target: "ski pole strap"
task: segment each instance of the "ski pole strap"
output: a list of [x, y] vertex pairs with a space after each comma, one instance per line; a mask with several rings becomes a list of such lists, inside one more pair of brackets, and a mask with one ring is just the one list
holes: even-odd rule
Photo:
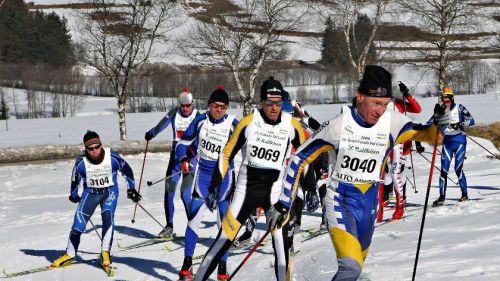
[[229, 281], [233, 279], [233, 278], [236, 274], [246, 262], [250, 257], [257, 249], [267, 236], [269, 235], [270, 231], [269, 229], [256, 243], [243, 260], [233, 272], [230, 276], [228, 280]]

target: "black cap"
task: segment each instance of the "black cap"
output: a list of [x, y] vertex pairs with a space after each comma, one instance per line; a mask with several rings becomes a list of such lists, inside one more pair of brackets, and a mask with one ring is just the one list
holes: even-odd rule
[[85, 147], [88, 147], [93, 144], [101, 144], [101, 141], [99, 136], [96, 132], [89, 130], [88, 130], [84, 136], [83, 138], [83, 142]]
[[261, 86], [260, 100], [266, 100], [271, 97], [278, 97], [282, 99], [283, 99], [283, 88], [280, 82], [276, 80], [271, 76], [268, 80], [264, 81], [262, 85]]
[[209, 104], [215, 102], [221, 102], [228, 106], [229, 102], [229, 97], [227, 93], [224, 89], [224, 87], [223, 85], [219, 85], [216, 90], [212, 92], [209, 98], [208, 102]]
[[366, 65], [363, 76], [358, 89], [359, 92], [365, 95], [375, 97], [392, 97], [392, 76], [387, 70], [380, 66], [374, 65]]

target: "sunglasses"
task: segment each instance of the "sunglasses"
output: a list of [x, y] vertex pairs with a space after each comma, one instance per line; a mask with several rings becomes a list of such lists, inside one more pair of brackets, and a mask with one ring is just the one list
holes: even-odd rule
[[265, 100], [264, 103], [267, 106], [271, 106], [275, 105], [278, 106], [282, 106], [283, 102], [282, 100], [277, 101], [269, 100]]
[[93, 147], [87, 147], [86, 150], [88, 151], [92, 151], [97, 150], [101, 148], [101, 145], [97, 145]]
[[213, 103], [209, 105], [211, 106], [209, 107], [212, 107], [214, 109], [219, 109], [223, 110], [227, 109], [227, 105], [221, 105]]

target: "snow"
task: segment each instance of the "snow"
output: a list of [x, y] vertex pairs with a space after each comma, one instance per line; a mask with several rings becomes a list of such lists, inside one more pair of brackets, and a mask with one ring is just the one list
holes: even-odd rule
[[[428, 208], [417, 274], [417, 280], [500, 280], [500, 222], [497, 216], [500, 212], [500, 166], [498, 160], [493, 159], [480, 147], [469, 140], [467, 159], [463, 167], [469, 186], [470, 202], [457, 203], [461, 190], [450, 182], [445, 207]], [[0, 166], [0, 246], [2, 250], [0, 265], [9, 273], [47, 265], [64, 251], [76, 206], [67, 199], [73, 160]], [[162, 229], [144, 212], [138, 208], [135, 224], [130, 223], [135, 206], [126, 196], [124, 180], [120, 180], [121, 193], [116, 214], [114, 244], [112, 249], [113, 265], [117, 268], [115, 277], [107, 278], [97, 264], [84, 264], [18, 277], [11, 280], [175, 280], [183, 260], [182, 240], [162, 243], [129, 251], [120, 250], [116, 244], [126, 245], [141, 241], [158, 233]], [[430, 164], [417, 154], [413, 154], [418, 194], [408, 187], [408, 205], [405, 220], [377, 227], [361, 280], [411, 280]], [[85, 129], [95, 129], [101, 134], [105, 144], [118, 139], [117, 119], [113, 98], [88, 97], [83, 111], [78, 117], [70, 118], [24, 120], [9, 120], [9, 132], [0, 131], [0, 147], [50, 143], [79, 143]], [[337, 268], [335, 254], [328, 235], [323, 235], [303, 242], [303, 233], [295, 237], [295, 250], [300, 251], [293, 259], [293, 280], [330, 280]], [[256, 251], [234, 280], [274, 280], [274, 270], [269, 264], [273, 262], [272, 247], [269, 243]], [[457, 100], [467, 107], [479, 123], [499, 121], [499, 101], [492, 95], [458, 96]], [[92, 218], [95, 229], [89, 224], [81, 242], [79, 257], [86, 260], [98, 258], [100, 243], [95, 230], [100, 231], [100, 219], [97, 211]], [[160, 222], [165, 221], [162, 204], [163, 184], [147, 187], [144, 183], [141, 189], [143, 197], [142, 205]], [[127, 114], [130, 139], [142, 139], [145, 131], [156, 124], [163, 113]], [[168, 153], [147, 154], [142, 183], [163, 178], [168, 160]], [[195, 255], [204, 254], [217, 232], [214, 213], [206, 213], [206, 221], [201, 225], [200, 236], [209, 238], [196, 247]], [[339, 110], [341, 105], [315, 105], [306, 108], [322, 122], [333, 117]], [[176, 198], [175, 228], [177, 235], [184, 235], [186, 220], [181, 200]], [[304, 213], [302, 229], [317, 228], [320, 222], [320, 212]], [[123, 156], [131, 165], [138, 180], [144, 155]], [[228, 267], [230, 273], [243, 259], [247, 251], [237, 250], [231, 254]], [[429, 116], [436, 98], [419, 99], [425, 112], [417, 117], [424, 120]], [[430, 201], [438, 197], [438, 174], [434, 171]], [[263, 235], [264, 221], [260, 219], [254, 239]], [[489, 150], [498, 153], [489, 141], [476, 139]], [[169, 129], [159, 137], [170, 138]], [[385, 211], [386, 219], [392, 215], [392, 211]], [[165, 251], [165, 244], [174, 250], [170, 252]], [[450, 177], [456, 181], [454, 173], [450, 171]], [[193, 265], [196, 270], [200, 260]], [[422, 154], [430, 159], [431, 154]], [[406, 173], [411, 178], [411, 170]]]

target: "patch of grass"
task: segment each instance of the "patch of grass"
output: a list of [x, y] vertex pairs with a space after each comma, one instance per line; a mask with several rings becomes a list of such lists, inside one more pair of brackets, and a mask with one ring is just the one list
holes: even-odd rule
[[466, 129], [466, 133], [470, 135], [471, 136], [475, 136], [487, 139], [491, 141], [496, 146], [494, 147], [500, 148], [500, 122], [496, 122], [489, 125], [483, 126], [474, 126]]

